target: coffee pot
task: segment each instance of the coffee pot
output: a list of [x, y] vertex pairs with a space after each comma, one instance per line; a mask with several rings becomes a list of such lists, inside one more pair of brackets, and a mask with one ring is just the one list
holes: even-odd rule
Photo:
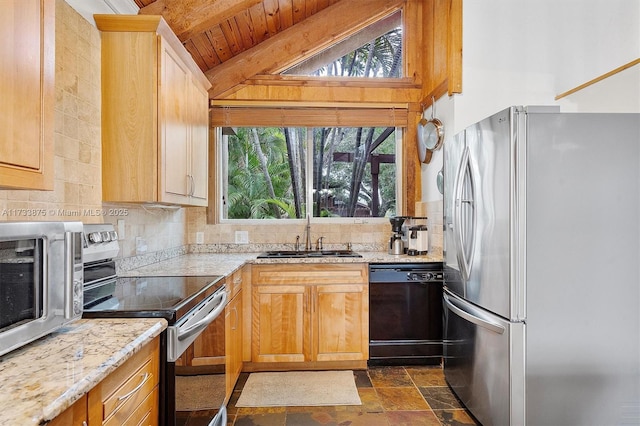
[[394, 255], [400, 255], [404, 254], [404, 245], [402, 237], [402, 235], [394, 233], [391, 237], [389, 243], [389, 254]]

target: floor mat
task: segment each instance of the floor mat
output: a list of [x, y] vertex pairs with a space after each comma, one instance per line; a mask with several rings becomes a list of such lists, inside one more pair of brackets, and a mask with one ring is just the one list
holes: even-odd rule
[[356, 386], [353, 371], [312, 371], [251, 373], [236, 404], [237, 407], [301, 406], [346, 405], [362, 405]]
[[176, 376], [176, 411], [194, 411], [214, 409], [220, 408], [220, 406], [225, 397], [225, 382], [224, 375], [198, 375], [194, 376]]

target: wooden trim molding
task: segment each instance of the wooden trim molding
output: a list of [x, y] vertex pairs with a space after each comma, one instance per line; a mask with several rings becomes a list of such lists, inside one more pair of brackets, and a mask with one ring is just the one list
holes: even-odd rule
[[634, 66], [640, 64], [640, 57], [634, 60], [602, 75], [574, 88], [560, 94], [555, 97], [555, 100], [558, 100], [581, 90], [605, 79]]
[[211, 108], [211, 125], [228, 127], [279, 126], [289, 127], [293, 126], [324, 127], [384, 127], [388, 126], [401, 127], [407, 127], [407, 108], [385, 107], [387, 108], [368, 108], [362, 105], [358, 107], [349, 108], [339, 107], [318, 107], [314, 108], [308, 107], [244, 107], [217, 107]]

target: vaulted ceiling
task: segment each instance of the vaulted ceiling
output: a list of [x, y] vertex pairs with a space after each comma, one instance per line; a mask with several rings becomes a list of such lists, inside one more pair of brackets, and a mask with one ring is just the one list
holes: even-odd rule
[[162, 15], [166, 21], [214, 86], [210, 94], [215, 96], [256, 75], [281, 72], [357, 32], [388, 15], [402, 5], [404, 0], [181, 0], [133, 0], [140, 8], [139, 14]]
[[206, 71], [253, 47], [315, 14], [340, 0], [133, 0], [140, 8], [140, 14], [161, 14], [192, 55], [202, 70]]

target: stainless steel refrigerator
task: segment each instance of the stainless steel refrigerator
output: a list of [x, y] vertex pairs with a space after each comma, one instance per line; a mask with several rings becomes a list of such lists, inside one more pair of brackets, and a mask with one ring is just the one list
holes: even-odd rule
[[465, 129], [444, 145], [444, 195], [445, 281], [444, 304], [444, 371], [447, 382], [470, 412], [485, 426], [496, 425], [591, 425], [640, 424], [640, 114], [608, 114], [562, 113], [555, 107], [511, 107]]

